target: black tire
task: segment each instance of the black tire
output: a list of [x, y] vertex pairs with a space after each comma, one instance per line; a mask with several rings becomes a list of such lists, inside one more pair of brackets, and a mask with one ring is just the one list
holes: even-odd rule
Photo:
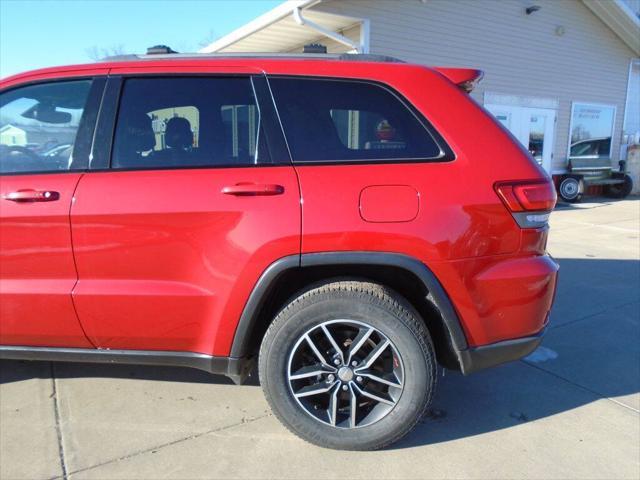
[[[259, 360], [259, 377], [266, 397], [275, 415], [289, 430], [303, 439], [322, 447], [346, 450], [373, 450], [382, 448], [397, 441], [413, 429], [429, 406], [436, 387], [436, 365], [433, 344], [424, 323], [415, 309], [398, 294], [383, 286], [363, 281], [336, 281], [311, 288], [297, 297], [280, 311], [266, 333], [261, 346]], [[387, 337], [393, 348], [393, 366], [398, 363], [395, 353], [399, 355], [403, 371], [401, 392], [395, 403], [384, 416], [370, 424], [353, 428], [339, 428], [312, 416], [294, 396], [289, 370], [297, 347], [308, 332], [315, 331], [327, 322], [338, 325], [345, 319], [363, 323]], [[349, 349], [357, 343], [355, 339], [340, 344]], [[314, 378], [309, 380], [319, 386], [325, 381]], [[337, 391], [344, 387], [339, 377]], [[329, 357], [329, 349], [321, 354]], [[363, 404], [356, 401], [357, 410]]]
[[581, 201], [584, 193], [584, 182], [581, 177], [571, 176], [563, 176], [560, 180], [558, 191], [560, 198], [564, 201], [570, 203], [577, 203]]
[[605, 194], [609, 197], [613, 198], [622, 199], [628, 196], [631, 192], [633, 188], [633, 181], [629, 175], [625, 174], [623, 183], [612, 185], [608, 185], [605, 190]]

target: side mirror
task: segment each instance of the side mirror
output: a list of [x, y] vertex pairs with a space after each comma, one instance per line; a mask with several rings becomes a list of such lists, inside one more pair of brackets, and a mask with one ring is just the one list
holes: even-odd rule
[[38, 103], [21, 114], [22, 117], [39, 121], [44, 123], [55, 124], [62, 124], [71, 122], [72, 118], [71, 114], [67, 112], [58, 111], [54, 105], [42, 103]]

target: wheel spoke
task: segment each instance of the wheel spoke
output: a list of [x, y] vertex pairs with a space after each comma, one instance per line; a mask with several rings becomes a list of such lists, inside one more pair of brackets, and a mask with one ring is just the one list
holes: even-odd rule
[[403, 386], [402, 382], [396, 381], [397, 382], [390, 381], [384, 378], [374, 374], [365, 372], [358, 372], [358, 375], [365, 377], [373, 381], [386, 385], [390, 387], [398, 388], [402, 388]]
[[323, 365], [329, 365], [328, 363], [313, 341], [311, 339], [307, 333], [304, 338], [316, 356], [320, 361]]
[[347, 430], [376, 423], [389, 414], [401, 396], [406, 380], [401, 356], [395, 346], [385, 334], [363, 321], [340, 319], [317, 323], [298, 336], [294, 347], [288, 355], [287, 381], [290, 394], [299, 407], [317, 421], [327, 426]]
[[335, 341], [333, 337], [326, 326], [323, 324], [321, 328], [333, 347], [339, 355], [340, 357], [341, 362], [344, 363], [344, 354], [342, 350]]
[[353, 386], [350, 385], [350, 420], [349, 420], [351, 429], [357, 427], [357, 397], [355, 392]]
[[300, 368], [289, 376], [289, 380], [296, 380], [313, 377], [319, 375], [327, 374], [336, 372], [336, 369], [332, 367], [323, 365], [321, 366], [315, 365], [311, 365]]
[[367, 369], [371, 367], [371, 366], [378, 358], [383, 352], [390, 344], [389, 340], [385, 338], [385, 339], [376, 346], [365, 359], [361, 365], [356, 369], [356, 373], [363, 369]]
[[339, 384], [335, 389], [331, 396], [329, 404], [328, 414], [330, 423], [332, 426], [336, 426], [337, 413], [338, 409], [338, 401], [339, 401], [338, 397], [340, 389]]
[[396, 404], [393, 401], [374, 394], [370, 393], [354, 384], [354, 388], [362, 395], [376, 401], [390, 406], [394, 406]]
[[353, 357], [359, 350], [364, 344], [373, 332], [375, 330], [372, 328], [361, 328], [356, 337], [351, 344], [348, 351], [348, 355], [347, 364], [351, 364]]
[[300, 398], [312, 396], [329, 392], [337, 382], [336, 380], [332, 383], [327, 383], [323, 382], [312, 385], [306, 386], [294, 393], [295, 398]]

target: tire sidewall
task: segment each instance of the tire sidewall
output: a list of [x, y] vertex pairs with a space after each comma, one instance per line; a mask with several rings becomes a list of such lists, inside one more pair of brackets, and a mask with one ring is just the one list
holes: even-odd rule
[[626, 198], [631, 192], [633, 188], [633, 181], [629, 175], [625, 174], [623, 183], [616, 185], [612, 185], [607, 189], [607, 193], [609, 197], [620, 199]]
[[[564, 201], [572, 203], [577, 201], [581, 198], [582, 192], [581, 183], [580, 179], [573, 177], [564, 177], [560, 182], [559, 188], [559, 192], [560, 196]], [[566, 192], [567, 185], [575, 183], [575, 193], [570, 192]]]
[[[293, 311], [269, 335], [267, 348], [261, 353], [261, 379], [278, 417], [303, 437], [315, 443], [335, 448], [358, 449], [376, 448], [381, 438], [394, 438], [403, 433], [408, 425], [413, 426], [423, 412], [426, 399], [430, 399], [435, 378], [435, 366], [432, 359], [426, 359], [419, 341], [407, 325], [383, 305], [354, 299], [352, 295], [335, 295], [339, 292], [331, 292], [332, 298], [323, 298], [301, 305]], [[363, 322], [377, 329], [391, 341], [400, 355], [404, 370], [404, 389], [395, 407], [382, 419], [370, 425], [353, 429], [339, 428], [324, 424], [303, 410], [294, 397], [288, 384], [287, 375], [289, 357], [294, 346], [304, 333], [323, 322], [342, 319]]]

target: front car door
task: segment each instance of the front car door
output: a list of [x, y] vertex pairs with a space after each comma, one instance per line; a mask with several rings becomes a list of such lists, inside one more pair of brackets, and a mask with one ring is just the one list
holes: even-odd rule
[[[88, 163], [90, 146], [105, 78], [86, 77], [64, 80], [34, 80], [6, 86], [0, 96], [0, 345], [92, 347], [80, 325], [73, 304], [71, 294], [77, 278], [72, 249], [69, 214], [75, 189]], [[94, 70], [93, 74], [107, 73]]]
[[[117, 118], [101, 117], [97, 138], [109, 123], [114, 133], [110, 154], [94, 150], [94, 159], [108, 158], [110, 163], [84, 176], [79, 183], [71, 219], [79, 281], [72, 295], [87, 335], [100, 348], [138, 350], [189, 351], [222, 356], [228, 355], [237, 323], [245, 303], [260, 274], [277, 258], [300, 253], [300, 202], [298, 184], [271, 101], [265, 101], [266, 81], [262, 75], [234, 70], [232, 75], [209, 73], [147, 76], [139, 73], [114, 70], [107, 90], [119, 103]], [[95, 146], [99, 150], [108, 148], [106, 143]], [[116, 107], [103, 109], [116, 112]]]

